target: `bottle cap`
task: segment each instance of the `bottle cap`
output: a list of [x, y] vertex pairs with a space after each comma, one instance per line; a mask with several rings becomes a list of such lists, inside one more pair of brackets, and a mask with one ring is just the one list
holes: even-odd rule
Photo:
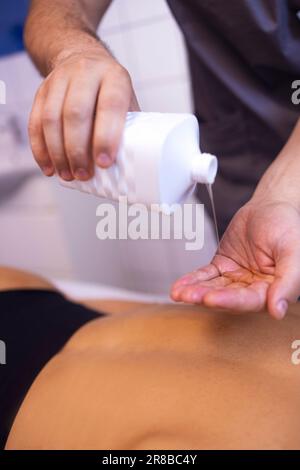
[[195, 182], [205, 184], [210, 184], [214, 183], [218, 167], [218, 162], [215, 156], [208, 153], [199, 153], [196, 158], [193, 159], [192, 164], [192, 178]]

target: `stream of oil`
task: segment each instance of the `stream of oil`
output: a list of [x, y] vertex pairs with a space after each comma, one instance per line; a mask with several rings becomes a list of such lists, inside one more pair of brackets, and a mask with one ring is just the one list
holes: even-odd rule
[[216, 213], [214, 199], [213, 193], [212, 184], [208, 184], [206, 185], [208, 192], [209, 196], [213, 214], [213, 218], [215, 229], [216, 236], [218, 248], [218, 252], [220, 248], [220, 240], [218, 227]]

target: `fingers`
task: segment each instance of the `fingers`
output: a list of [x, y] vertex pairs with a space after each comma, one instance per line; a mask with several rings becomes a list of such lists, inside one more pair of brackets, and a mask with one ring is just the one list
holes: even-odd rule
[[54, 173], [54, 168], [48, 151], [43, 132], [42, 121], [42, 115], [46, 91], [44, 86], [41, 86], [38, 90], [36, 94], [32, 110], [30, 115], [28, 129], [31, 148], [34, 157], [37, 163], [43, 172], [47, 176], [52, 176]]
[[100, 86], [98, 74], [94, 73], [90, 74], [88, 78], [88, 80], [84, 73], [73, 78], [68, 88], [64, 104], [63, 113], [63, 131], [64, 145], [67, 159], [74, 177], [81, 180], [87, 180], [93, 175], [93, 166], [91, 142], [95, 109]]
[[64, 139], [63, 124], [62, 117], [65, 97], [68, 85], [68, 80], [62, 75], [56, 75], [55, 79], [49, 81], [47, 94], [44, 102], [44, 106], [42, 112], [42, 120], [43, 132], [49, 155], [56, 172], [62, 179], [69, 181], [73, 179], [73, 177], [68, 159], [65, 152]]
[[111, 59], [105, 63], [96, 56], [92, 58], [82, 57], [59, 66], [49, 75], [40, 88], [35, 99], [29, 122], [29, 135], [33, 154], [39, 166], [46, 175], [51, 176], [56, 172], [63, 179], [69, 181], [75, 178], [82, 180], [88, 180], [92, 175], [95, 162], [105, 168], [111, 165], [115, 159], [118, 151], [128, 110], [140, 110], [132, 88], [131, 80], [127, 71]]
[[229, 280], [221, 277], [217, 277], [207, 281], [195, 282], [194, 284], [190, 284], [179, 289], [177, 295], [179, 300], [186, 303], [199, 304], [203, 303], [203, 299], [207, 293], [213, 290], [227, 286], [230, 282]]
[[205, 306], [219, 308], [223, 308], [233, 313], [242, 312], [257, 312], [262, 310], [265, 306], [266, 300], [266, 296], [269, 284], [263, 281], [257, 281], [246, 287], [242, 285], [240, 286], [221, 288], [208, 291], [203, 297], [202, 301]]
[[219, 276], [206, 281], [195, 282], [187, 284], [177, 288], [174, 295], [172, 291], [172, 296], [174, 300], [179, 300], [186, 303], [199, 304], [203, 304], [208, 307], [221, 308], [228, 310], [230, 312], [237, 312], [260, 311], [265, 307], [267, 290], [270, 283], [263, 281], [255, 281], [249, 286], [242, 282], [238, 282], [232, 283], [230, 279]]
[[216, 266], [210, 264], [196, 271], [189, 273], [174, 283], [171, 290], [171, 298], [175, 301], [181, 301], [189, 303], [201, 303], [203, 297], [205, 293], [214, 288], [228, 284], [230, 281], [219, 276], [219, 272]]
[[172, 292], [174, 292], [178, 289], [182, 287], [197, 282], [209, 280], [219, 275], [219, 272], [215, 265], [209, 264], [209, 265], [202, 267], [202, 268], [195, 271], [189, 273], [183, 276], [174, 283], [172, 287]]
[[211, 264], [199, 270], [191, 273], [190, 273], [177, 281], [174, 285], [171, 292], [172, 300], [195, 304], [204, 304], [205, 306], [225, 309], [231, 312], [238, 312], [259, 311], [265, 308], [267, 292], [270, 284], [270, 280], [255, 279], [254, 275], [244, 269], [237, 269], [225, 273], [221, 276], [217, 265]]
[[[176, 281], [173, 285], [171, 289], [170, 295], [172, 299], [176, 302], [184, 302], [183, 298], [190, 298], [190, 294], [192, 294], [192, 290], [188, 288], [198, 283], [212, 279], [213, 279], [219, 275], [218, 269], [212, 264], [207, 265], [202, 268], [187, 274]], [[193, 302], [192, 298], [190, 302]]]
[[127, 113], [131, 103], [132, 97], [132, 87], [130, 78], [127, 72], [120, 68], [112, 72], [105, 77], [101, 87], [97, 105], [94, 129], [93, 142], [93, 154], [96, 164], [103, 168], [109, 167], [115, 159], [119, 148]]
[[267, 301], [270, 314], [277, 319], [282, 319], [286, 315], [288, 307], [288, 303], [296, 302], [300, 294], [300, 249], [288, 255], [282, 257], [282, 259], [277, 263], [276, 267], [275, 278], [268, 291]]

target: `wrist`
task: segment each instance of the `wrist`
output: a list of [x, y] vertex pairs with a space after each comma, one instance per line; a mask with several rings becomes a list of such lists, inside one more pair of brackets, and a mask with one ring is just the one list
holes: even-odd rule
[[294, 148], [290, 149], [283, 149], [277, 158], [267, 170], [261, 179], [252, 197], [253, 200], [263, 200], [278, 201], [288, 203], [294, 206], [300, 212], [300, 171], [298, 154], [299, 150]]
[[65, 41], [58, 52], [51, 58], [48, 64], [48, 69], [49, 73], [55, 68], [67, 61], [81, 57], [89, 57], [93, 56], [98, 58], [100, 60], [111, 60], [113, 59], [112, 55], [104, 43], [100, 41], [100, 39], [91, 35], [84, 33], [84, 39], [82, 38], [78, 39], [75, 41], [72, 39]]
[[263, 175], [253, 195], [252, 199], [257, 200], [275, 200], [291, 204], [300, 212], [300, 126], [298, 122], [290, 138], [278, 156]]
[[288, 204], [294, 207], [300, 215], [300, 200], [299, 187], [294, 186], [289, 179], [286, 178], [281, 181], [274, 179], [274, 182], [267, 180], [262, 180], [257, 187], [252, 197], [251, 198], [250, 202], [257, 204], [268, 204], [283, 203]]

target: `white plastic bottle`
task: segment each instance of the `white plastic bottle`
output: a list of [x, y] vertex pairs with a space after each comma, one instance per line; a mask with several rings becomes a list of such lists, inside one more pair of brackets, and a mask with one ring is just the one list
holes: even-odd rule
[[85, 182], [76, 180], [69, 182], [60, 180], [64, 186], [113, 200], [118, 200], [120, 196], [126, 196], [128, 204], [137, 203], [143, 203], [149, 208], [154, 204], [163, 205], [162, 210], [167, 213], [171, 213], [173, 204], [182, 203], [193, 191], [197, 183], [213, 184], [217, 170], [217, 160], [215, 156], [201, 152], [199, 148], [199, 127], [196, 117], [191, 114], [177, 114], [130, 112], [127, 116], [123, 138], [116, 161], [110, 168], [106, 169], [95, 167], [95, 174], [91, 179]]

